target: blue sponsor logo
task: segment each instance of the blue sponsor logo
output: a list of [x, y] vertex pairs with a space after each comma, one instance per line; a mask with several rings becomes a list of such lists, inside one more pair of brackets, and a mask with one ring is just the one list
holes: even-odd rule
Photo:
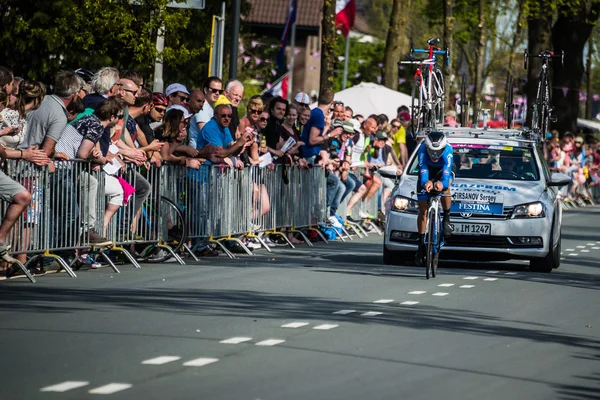
[[516, 192], [516, 188], [515, 187], [511, 187], [496, 185], [473, 184], [459, 183], [453, 183], [451, 187], [465, 189], [477, 189], [498, 190]]
[[502, 214], [503, 210], [502, 204], [489, 204], [473, 203], [453, 202], [451, 208], [451, 212], [463, 213], [486, 214]]

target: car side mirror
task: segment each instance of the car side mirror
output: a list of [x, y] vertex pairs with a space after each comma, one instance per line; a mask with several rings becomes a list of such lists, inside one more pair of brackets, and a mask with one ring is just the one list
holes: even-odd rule
[[398, 179], [399, 177], [400, 176], [396, 174], [396, 166], [387, 166], [379, 169], [378, 171], [380, 175], [380, 176], [394, 180]]
[[571, 179], [568, 175], [560, 173], [552, 173], [551, 178], [547, 183], [547, 186], [558, 187], [567, 186], [570, 182], [571, 184]]

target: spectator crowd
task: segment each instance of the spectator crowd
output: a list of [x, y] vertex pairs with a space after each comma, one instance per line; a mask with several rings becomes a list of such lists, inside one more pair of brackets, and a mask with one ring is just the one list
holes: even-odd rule
[[[134, 194], [131, 207], [133, 218], [122, 229], [135, 232], [143, 204], [152, 194], [152, 186], [136, 166], [160, 167], [166, 164], [182, 165], [192, 170], [208, 165], [234, 169], [274, 167], [324, 168], [327, 180], [328, 223], [339, 229], [343, 223], [358, 223], [369, 215], [355, 215], [355, 204], [376, 197], [380, 211], [391, 192], [394, 182], [377, 174], [379, 167], [393, 165], [401, 172], [416, 144], [410, 131], [410, 115], [407, 107], [399, 107], [397, 118], [390, 121], [386, 115], [361, 115], [334, 99], [333, 91], [320, 92], [317, 106], [311, 110], [309, 106], [310, 98], [306, 93], [299, 93], [290, 101], [267, 93], [245, 98], [243, 84], [236, 80], [223, 81], [217, 77], [208, 77], [200, 88], [189, 89], [181, 83], [171, 83], [162, 94], [148, 90], [143, 76], [135, 70], [121, 71], [108, 67], [93, 71], [82, 69], [59, 72], [52, 83], [51, 93], [43, 83], [14, 76], [10, 69], [0, 66], [0, 156], [4, 159], [22, 159], [39, 166], [48, 166], [50, 173], [50, 191], [74, 197], [78, 187], [87, 194], [89, 219], [80, 222], [77, 218], [76, 200], [51, 203], [52, 212], [62, 215], [63, 222], [53, 227], [57, 247], [67, 246], [61, 241], [68, 231], [78, 230], [95, 246], [109, 246], [113, 241], [106, 238], [111, 220]], [[32, 189], [0, 172], [0, 195], [8, 204], [0, 230], [0, 258], [9, 263], [14, 261], [9, 252], [8, 233], [32, 201]], [[252, 213], [252, 217], [267, 214], [272, 195], [257, 179], [254, 183], [254, 195], [261, 203]], [[103, 215], [96, 215], [99, 179], [103, 181], [106, 206]], [[70, 160], [89, 160], [91, 171], [75, 171]], [[76, 262], [94, 264], [89, 256], [79, 254]], [[337, 215], [338, 207], [347, 198], [346, 215]]]

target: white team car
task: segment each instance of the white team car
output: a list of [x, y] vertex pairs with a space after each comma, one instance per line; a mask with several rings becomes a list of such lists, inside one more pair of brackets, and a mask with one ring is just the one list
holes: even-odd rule
[[[562, 212], [559, 201], [557, 188], [568, 184], [570, 180], [567, 175], [550, 172], [545, 161], [532, 140], [528, 140], [526, 134], [518, 130], [493, 129], [445, 128], [439, 129], [446, 133], [448, 141], [454, 148], [453, 170], [455, 178], [451, 188], [453, 196], [451, 211], [451, 221], [454, 226], [454, 234], [446, 240], [440, 256], [445, 259], [487, 261], [492, 260], [529, 259], [532, 271], [549, 272], [560, 266]], [[418, 243], [416, 224], [418, 206], [415, 193], [419, 176], [417, 155], [418, 151], [414, 151], [403, 174], [397, 178], [397, 184], [388, 202], [384, 246], [384, 264], [404, 264], [413, 262]], [[390, 177], [393, 172], [385, 168], [379, 171], [382, 175]]]

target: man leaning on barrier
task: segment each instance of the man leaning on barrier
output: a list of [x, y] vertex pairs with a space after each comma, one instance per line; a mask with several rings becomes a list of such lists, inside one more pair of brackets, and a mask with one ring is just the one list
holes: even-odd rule
[[[9, 246], [5, 241], [9, 232], [31, 202], [32, 198], [31, 194], [22, 185], [8, 177], [4, 172], [0, 171], [0, 197], [5, 201], [10, 203], [6, 211], [0, 227], [0, 258], [5, 261], [13, 264], [16, 260], [8, 254]], [[45, 152], [31, 147], [24, 150], [18, 150], [6, 149], [0, 145], [0, 158], [5, 159], [22, 159], [34, 163], [35, 165], [42, 166], [48, 165], [50, 161]]]

